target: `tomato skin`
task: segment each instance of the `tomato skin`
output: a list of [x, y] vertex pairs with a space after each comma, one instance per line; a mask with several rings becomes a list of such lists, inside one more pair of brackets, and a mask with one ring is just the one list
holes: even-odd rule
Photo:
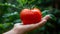
[[34, 24], [40, 22], [42, 17], [42, 14], [40, 10], [35, 8], [36, 9], [30, 9], [32, 10], [28, 9], [23, 9], [20, 14], [20, 17], [24, 25], [25, 24]]

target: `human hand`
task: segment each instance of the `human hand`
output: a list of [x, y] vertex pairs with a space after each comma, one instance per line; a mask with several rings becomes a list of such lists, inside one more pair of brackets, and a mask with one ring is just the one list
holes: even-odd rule
[[18, 23], [14, 25], [13, 29], [3, 34], [22, 34], [28, 31], [35, 29], [39, 27], [42, 27], [47, 21], [50, 17], [50, 15], [47, 15], [41, 19], [43, 20], [41, 21], [40, 22], [35, 24], [23, 25], [23, 23]]

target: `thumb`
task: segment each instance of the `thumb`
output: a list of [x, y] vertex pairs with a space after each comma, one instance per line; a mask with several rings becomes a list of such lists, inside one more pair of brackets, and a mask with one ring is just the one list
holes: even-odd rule
[[19, 26], [24, 24], [22, 23], [18, 23], [14, 24], [14, 27]]

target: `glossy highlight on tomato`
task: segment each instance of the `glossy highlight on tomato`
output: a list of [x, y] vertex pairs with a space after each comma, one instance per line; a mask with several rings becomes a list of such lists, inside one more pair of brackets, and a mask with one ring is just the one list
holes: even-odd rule
[[34, 24], [40, 22], [42, 17], [42, 14], [40, 10], [36, 8], [32, 9], [23, 9], [20, 14], [20, 17], [24, 25], [25, 23], [25, 25], [28, 24]]

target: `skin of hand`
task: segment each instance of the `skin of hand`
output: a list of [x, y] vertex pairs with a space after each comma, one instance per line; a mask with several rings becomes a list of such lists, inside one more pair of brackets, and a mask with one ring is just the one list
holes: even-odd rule
[[5, 33], [2, 34], [23, 34], [28, 31], [33, 30], [39, 27], [42, 27], [47, 21], [50, 17], [50, 15], [46, 15], [46, 16], [42, 18], [42, 19], [39, 23], [27, 25], [23, 25], [23, 23], [16, 23], [13, 28], [9, 31]]

